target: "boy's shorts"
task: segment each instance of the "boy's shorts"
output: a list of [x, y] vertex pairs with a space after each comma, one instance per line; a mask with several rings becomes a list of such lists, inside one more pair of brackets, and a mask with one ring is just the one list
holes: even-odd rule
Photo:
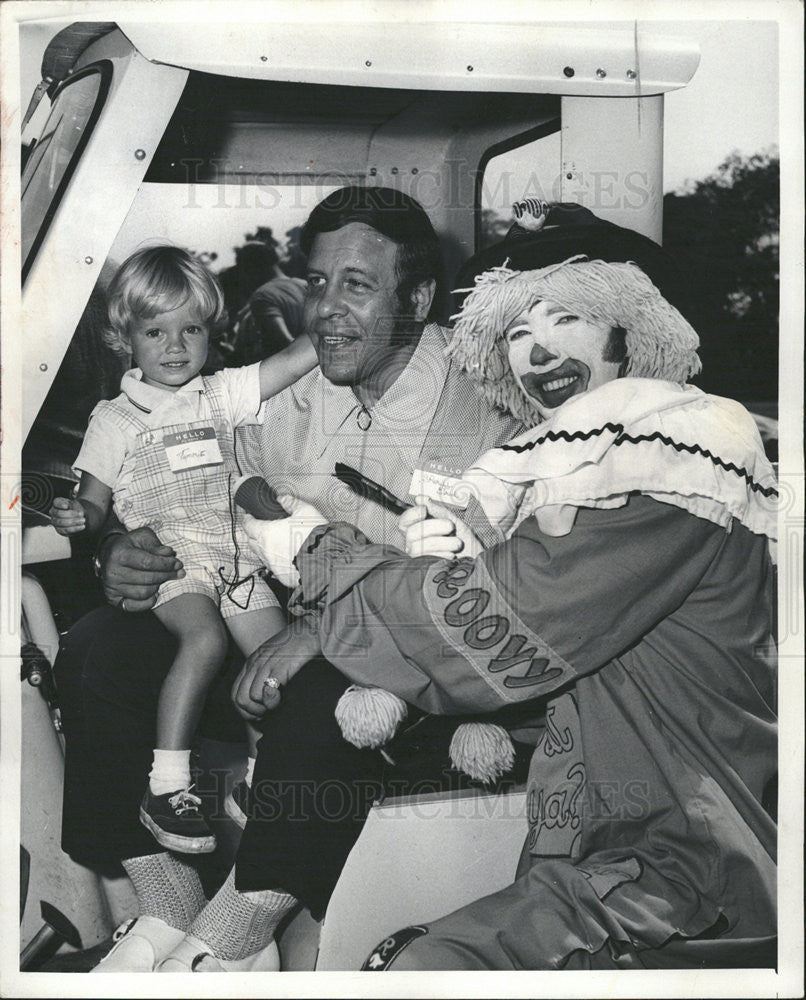
[[[240, 550], [237, 568], [230, 552], [222, 548], [217, 552], [187, 539], [172, 537], [165, 542], [173, 547], [178, 558], [182, 561], [186, 575], [181, 579], [168, 581], [161, 585], [157, 597], [155, 609], [182, 594], [197, 593], [206, 595], [218, 606], [222, 617], [225, 621], [243, 613], [273, 607], [279, 607], [279, 601], [263, 577], [258, 574], [260, 567], [248, 551]], [[234, 588], [232, 582], [239, 582]]]

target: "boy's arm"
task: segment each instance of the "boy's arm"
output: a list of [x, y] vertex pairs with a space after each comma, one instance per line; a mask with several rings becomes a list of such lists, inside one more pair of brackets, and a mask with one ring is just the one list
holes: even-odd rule
[[263, 360], [259, 365], [260, 399], [265, 400], [275, 395], [294, 383], [318, 364], [318, 358], [308, 334], [303, 334], [281, 352]]
[[112, 489], [94, 476], [84, 471], [81, 477], [77, 498], [83, 509], [85, 517], [85, 532], [92, 537], [96, 536], [106, 521], [112, 498]]
[[67, 536], [80, 533], [95, 537], [106, 522], [110, 507], [112, 494], [111, 488], [89, 473], [83, 471], [77, 495], [73, 498], [56, 497], [50, 511], [52, 522], [58, 533]]

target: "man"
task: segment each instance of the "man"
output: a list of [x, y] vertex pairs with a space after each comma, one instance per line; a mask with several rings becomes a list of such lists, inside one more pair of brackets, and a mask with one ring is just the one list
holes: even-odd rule
[[[156, 697], [174, 653], [169, 638], [153, 616], [136, 614], [152, 607], [158, 585], [182, 572], [181, 564], [149, 528], [105, 536], [98, 546], [97, 565], [110, 607], [99, 608], [69, 632], [56, 666], [67, 738], [63, 839], [64, 850], [87, 865], [120, 858], [140, 900], [141, 916], [98, 970], [152, 970], [190, 929], [222, 963], [264, 951], [278, 921], [299, 898], [321, 917], [346, 855], [357, 837], [381, 777], [384, 760], [375, 751], [359, 750], [344, 741], [332, 716], [335, 704], [348, 682], [321, 658], [306, 665], [267, 725], [255, 778], [265, 788], [280, 780], [270, 803], [252, 803], [265, 816], [291, 809], [296, 788], [316, 789], [329, 781], [352, 782], [353, 796], [338, 818], [326, 818], [312, 806], [306, 824], [247, 823], [234, 882], [227, 880], [218, 899], [199, 916], [204, 899], [195, 870], [177, 855], [160, 853], [138, 820], [139, 799], [150, 762]], [[332, 193], [312, 212], [301, 242], [310, 259], [305, 318], [322, 366], [268, 403], [262, 426], [241, 443], [242, 470], [260, 473], [274, 486], [310, 501], [330, 518], [351, 520], [375, 541], [401, 543], [396, 514], [354, 495], [333, 477], [335, 462], [345, 462], [405, 500], [417, 470], [430, 472], [437, 461], [447, 482], [457, 477], [481, 450], [511, 437], [518, 424], [482, 402], [463, 373], [444, 357], [447, 333], [428, 319], [441, 266], [438, 240], [424, 210], [407, 195], [385, 188], [346, 188]], [[318, 650], [305, 630], [294, 627], [290, 649], [303, 663]], [[440, 771], [442, 754], [432, 750], [427, 764]], [[246, 953], [238, 927], [253, 927]]]

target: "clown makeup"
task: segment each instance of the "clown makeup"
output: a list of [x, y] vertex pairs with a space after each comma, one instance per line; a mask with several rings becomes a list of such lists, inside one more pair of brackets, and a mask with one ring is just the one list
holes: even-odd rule
[[619, 376], [620, 361], [607, 360], [612, 329], [608, 324], [585, 319], [554, 302], [541, 299], [508, 324], [504, 337], [510, 367], [517, 384], [545, 419], [550, 417], [555, 410], [572, 397], [603, 385]]

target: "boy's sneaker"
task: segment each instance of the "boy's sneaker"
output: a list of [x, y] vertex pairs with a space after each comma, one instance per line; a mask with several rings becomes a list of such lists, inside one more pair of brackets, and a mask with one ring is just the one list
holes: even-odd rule
[[186, 789], [162, 795], [155, 795], [147, 788], [141, 804], [139, 813], [141, 822], [154, 836], [161, 845], [170, 850], [185, 853], [209, 853], [216, 848], [216, 839], [200, 811], [201, 799]]
[[242, 780], [234, 785], [231, 791], [226, 797], [224, 801], [224, 809], [227, 814], [241, 829], [245, 828], [246, 822], [248, 817], [250, 789], [245, 780]]

